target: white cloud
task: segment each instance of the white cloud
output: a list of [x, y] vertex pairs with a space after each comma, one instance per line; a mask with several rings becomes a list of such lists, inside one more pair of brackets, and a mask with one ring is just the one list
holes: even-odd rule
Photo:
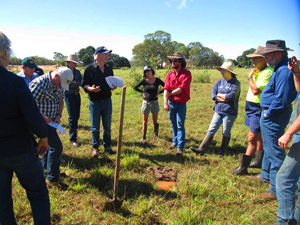
[[179, 9], [186, 8], [186, 0], [182, 0], [179, 6]]
[[96, 48], [100, 46], [104, 46], [109, 49], [112, 49], [114, 53], [127, 58], [130, 60], [132, 57], [132, 50], [135, 45], [144, 41], [140, 38], [120, 36], [102, 35], [98, 34], [74, 32], [45, 29], [19, 28], [10, 28], [8, 27], [1, 30], [9, 37], [12, 43], [12, 49], [16, 57], [23, 58], [34, 55], [51, 59], [53, 58], [53, 52], [59, 52], [66, 56], [74, 53], [90, 45]]
[[165, 3], [169, 8], [171, 6], [170, 2], [165, 2]]

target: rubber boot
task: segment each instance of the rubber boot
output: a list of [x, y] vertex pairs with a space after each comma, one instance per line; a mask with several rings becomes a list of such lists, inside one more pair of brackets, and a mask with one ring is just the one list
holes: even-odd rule
[[248, 166], [251, 168], [262, 168], [262, 162], [264, 154], [264, 151], [259, 151], [257, 150], [255, 154], [255, 161], [253, 163]]
[[213, 139], [214, 138], [209, 135], [207, 133], [206, 135], [199, 147], [199, 148], [194, 147], [190, 147], [191, 150], [196, 153], [202, 155], [204, 155], [207, 151]]
[[222, 141], [221, 148], [219, 152], [218, 153], [218, 157], [223, 157], [225, 154], [227, 148], [229, 144], [231, 138], [229, 137], [223, 136]]
[[158, 137], [159, 125], [158, 123], [154, 123], [154, 138], [157, 138]]
[[140, 142], [144, 142], [146, 140], [147, 128], [147, 124], [144, 125], [143, 123], [142, 131], [142, 135], [143, 135], [141, 140], [140, 141]]
[[248, 174], [247, 167], [249, 167], [249, 165], [252, 159], [252, 156], [250, 156], [243, 154], [241, 158], [241, 162], [240, 166], [237, 170], [233, 171], [230, 171], [234, 174], [239, 175], [243, 175]]

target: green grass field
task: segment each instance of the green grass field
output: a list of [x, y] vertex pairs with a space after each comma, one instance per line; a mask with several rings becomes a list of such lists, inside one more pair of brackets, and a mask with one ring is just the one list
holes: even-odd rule
[[[242, 86], [239, 108], [239, 114], [232, 130], [232, 138], [226, 156], [219, 159], [216, 154], [220, 147], [222, 135], [220, 128], [215, 137], [208, 154], [199, 157], [189, 150], [190, 146], [199, 145], [204, 137], [212, 117], [214, 104], [211, 98], [211, 91], [214, 84], [221, 76], [218, 70], [207, 70], [191, 69], [193, 80], [191, 86], [191, 100], [187, 103], [186, 132], [186, 148], [183, 158], [177, 158], [174, 150], [166, 149], [171, 143], [172, 136], [170, 123], [167, 113], [163, 109], [163, 95], [159, 97], [161, 110], [159, 114], [160, 131], [158, 139], [152, 140], [153, 132], [152, 122], [149, 116], [147, 142], [139, 143], [142, 135], [142, 114], [140, 110], [142, 102], [142, 95], [134, 91], [132, 87], [136, 81], [142, 78], [142, 68], [126, 69], [114, 70], [115, 75], [122, 77], [127, 88], [123, 130], [123, 138], [119, 193], [119, 198], [125, 198], [121, 209], [114, 211], [103, 211], [104, 204], [112, 198], [115, 161], [115, 156], [104, 154], [102, 146], [100, 157], [91, 159], [91, 144], [90, 123], [87, 94], [81, 89], [82, 103], [78, 134], [78, 140], [80, 147], [76, 148], [70, 145], [67, 126], [68, 115], [65, 107], [63, 114], [62, 125], [67, 131], [65, 135], [60, 136], [64, 147], [61, 171], [69, 176], [61, 179], [70, 187], [64, 191], [54, 188], [49, 190], [51, 205], [51, 215], [53, 224], [196, 224], [275, 224], [277, 206], [277, 202], [265, 202], [257, 197], [258, 193], [266, 191], [269, 185], [250, 180], [245, 176], [236, 177], [229, 172], [238, 168], [240, 160], [239, 154], [246, 151], [248, 129], [244, 125], [244, 110], [246, 94], [248, 90], [247, 74], [251, 71], [244, 69], [235, 69]], [[18, 224], [32, 224], [32, 219], [30, 207], [24, 191], [15, 177], [13, 183], [13, 190], [14, 208]], [[146, 169], [151, 166], [169, 167], [178, 172], [176, 185], [169, 191], [158, 190], [153, 174], [147, 173]], [[118, 136], [121, 93], [121, 87], [113, 91], [113, 107], [112, 130], [113, 149], [116, 150]], [[156, 70], [156, 75], [164, 80], [168, 69]], [[210, 83], [199, 83], [200, 80], [209, 76]], [[260, 169], [249, 169], [249, 173], [260, 174]]]

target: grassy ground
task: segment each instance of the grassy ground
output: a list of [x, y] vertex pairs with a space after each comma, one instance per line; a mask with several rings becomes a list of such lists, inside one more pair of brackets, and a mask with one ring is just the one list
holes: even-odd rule
[[[87, 94], [81, 89], [82, 104], [79, 123], [78, 140], [81, 146], [77, 148], [70, 145], [68, 134], [61, 136], [64, 148], [61, 170], [69, 176], [61, 179], [70, 186], [64, 191], [55, 188], [49, 190], [51, 205], [52, 224], [222, 224], [275, 224], [277, 202], [263, 202], [256, 194], [268, 190], [268, 185], [256, 181], [250, 180], [245, 176], [238, 177], [231, 174], [230, 170], [235, 170], [240, 164], [239, 154], [246, 151], [248, 129], [244, 125], [244, 111], [245, 99], [248, 88], [247, 77], [249, 70], [241, 69], [236, 69], [242, 88], [239, 107], [239, 115], [232, 129], [232, 139], [226, 156], [219, 159], [215, 153], [219, 150], [222, 136], [220, 128], [214, 139], [209, 153], [204, 156], [198, 156], [189, 150], [190, 146], [199, 145], [204, 137], [213, 114], [213, 102], [210, 97], [213, 84], [222, 77], [217, 70], [191, 70], [193, 78], [191, 86], [191, 99], [187, 105], [186, 132], [186, 147], [184, 157], [179, 159], [175, 155], [175, 151], [167, 149], [171, 142], [172, 135], [170, 123], [166, 112], [162, 110], [162, 95], [159, 99], [161, 110], [159, 114], [160, 131], [158, 139], [152, 140], [153, 127], [149, 120], [147, 142], [143, 144], [139, 143], [141, 136], [142, 115], [140, 111], [142, 100], [142, 95], [134, 91], [131, 86], [142, 77], [142, 69], [115, 70], [115, 75], [123, 78], [127, 89], [124, 120], [122, 153], [120, 177], [119, 198], [125, 198], [121, 209], [112, 212], [103, 210], [104, 203], [112, 198], [115, 157], [102, 153], [98, 159], [91, 159], [91, 137]], [[153, 175], [146, 172], [148, 166], [169, 167], [179, 172], [175, 188], [169, 191], [162, 191], [158, 189]], [[24, 191], [20, 186], [17, 179], [13, 179], [13, 195], [16, 215], [18, 224], [31, 224], [32, 220], [29, 204]], [[112, 137], [114, 150], [116, 150], [119, 121], [121, 89], [117, 88], [113, 93]], [[64, 108], [62, 126], [68, 131], [67, 124], [68, 112]], [[156, 71], [158, 77], [164, 79], [167, 69]], [[203, 79], [211, 78], [209, 83], [197, 83]], [[260, 169], [248, 169], [251, 173], [258, 174]]]

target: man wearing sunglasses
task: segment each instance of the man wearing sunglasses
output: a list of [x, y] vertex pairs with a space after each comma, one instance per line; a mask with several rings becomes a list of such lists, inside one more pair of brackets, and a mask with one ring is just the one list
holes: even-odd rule
[[186, 116], [186, 103], [190, 98], [190, 84], [192, 79], [191, 72], [185, 68], [186, 66], [186, 62], [182, 54], [176, 53], [171, 56], [167, 56], [170, 61], [173, 70], [169, 72], [166, 76], [165, 80], [164, 93], [164, 110], [168, 111], [169, 116], [172, 126], [172, 131], [173, 135], [172, 144], [168, 149], [177, 149], [176, 156], [182, 156], [185, 143], [185, 129], [184, 125]]
[[50, 186], [58, 186], [60, 170], [59, 169], [61, 161], [63, 147], [60, 139], [55, 128], [49, 125], [51, 122], [59, 124], [62, 114], [64, 103], [64, 90], [69, 90], [69, 84], [73, 79], [73, 73], [69, 68], [65, 67], [59, 67], [55, 71], [51, 71], [37, 78], [30, 82], [29, 88], [32, 93], [36, 103], [41, 112], [43, 117], [46, 121], [48, 130], [48, 138], [49, 148], [47, 153], [43, 155], [41, 159], [43, 168], [45, 168], [47, 171], [46, 183]]

